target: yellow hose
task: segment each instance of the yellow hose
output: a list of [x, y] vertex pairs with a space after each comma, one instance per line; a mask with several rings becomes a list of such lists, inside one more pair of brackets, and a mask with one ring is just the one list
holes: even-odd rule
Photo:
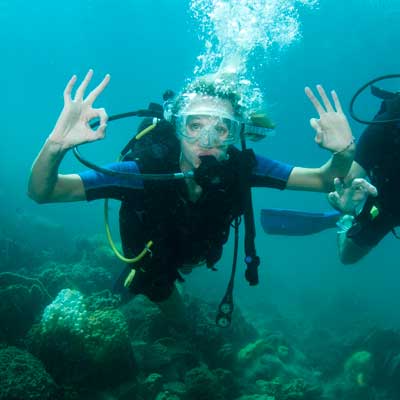
[[[135, 263], [141, 260], [147, 253], [151, 253], [150, 247], [154, 244], [151, 240], [146, 244], [144, 248], [139, 255], [133, 258], [127, 258], [122, 255], [118, 250], [112, 238], [111, 232], [109, 224], [108, 211], [108, 199], [105, 199], [104, 204], [104, 215], [106, 234], [108, 242], [115, 255], [122, 261], [131, 264]], [[144, 129], [135, 136], [135, 139], [138, 140], [151, 131], [156, 127], [157, 123], [153, 123]], [[132, 281], [136, 271], [132, 269], [125, 282], [125, 286], [129, 286]], [[117, 161], [121, 161], [121, 157], [119, 157]]]
[[149, 251], [150, 254], [151, 250], [150, 249], [153, 244], [154, 243], [150, 240], [146, 245], [139, 255], [133, 258], [127, 258], [122, 255], [118, 250], [112, 238], [111, 231], [109, 226], [108, 213], [108, 199], [105, 199], [104, 208], [104, 212], [105, 226], [107, 238], [111, 248], [116, 256], [122, 261], [130, 264], [135, 263], [141, 260]]
[[154, 123], [150, 125], [137, 134], [135, 137], [136, 140], [139, 140], [148, 133], [156, 127], [156, 124]]

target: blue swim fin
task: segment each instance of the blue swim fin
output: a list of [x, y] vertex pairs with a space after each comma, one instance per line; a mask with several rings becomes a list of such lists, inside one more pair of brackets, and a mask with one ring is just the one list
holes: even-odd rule
[[316, 213], [305, 212], [296, 210], [276, 209], [261, 209], [261, 222], [264, 232], [269, 234], [282, 235], [302, 236], [320, 232], [324, 230], [336, 227], [336, 223], [340, 217], [340, 213], [336, 211]]

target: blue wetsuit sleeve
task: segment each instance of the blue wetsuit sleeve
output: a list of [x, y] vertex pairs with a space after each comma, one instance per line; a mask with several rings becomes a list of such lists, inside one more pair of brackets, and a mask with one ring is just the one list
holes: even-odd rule
[[[144, 186], [141, 177], [134, 176], [130, 177], [113, 176], [92, 170], [88, 170], [78, 174], [81, 178], [85, 189], [86, 197], [88, 201], [105, 198], [110, 198], [120, 200], [125, 200], [128, 194], [132, 194], [133, 191], [142, 190]], [[127, 161], [125, 162], [119, 162], [108, 164], [103, 167], [115, 171], [127, 173], [140, 173], [138, 166], [134, 161]]]
[[285, 189], [290, 175], [294, 167], [294, 166], [258, 155], [256, 155], [256, 164], [252, 171], [251, 180], [251, 187], [270, 187], [280, 189]]

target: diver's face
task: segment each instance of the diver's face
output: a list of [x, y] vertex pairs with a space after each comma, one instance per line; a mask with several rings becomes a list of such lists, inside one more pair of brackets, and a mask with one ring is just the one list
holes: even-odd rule
[[198, 168], [201, 162], [200, 157], [203, 156], [214, 156], [218, 161], [222, 161], [228, 159], [227, 153], [228, 147], [227, 145], [215, 147], [211, 147], [203, 148], [199, 143], [195, 142], [193, 143], [188, 141], [187, 139], [183, 138], [181, 141], [181, 165], [184, 170], [189, 170], [193, 169]]
[[214, 156], [218, 161], [227, 160], [228, 140], [233, 128], [231, 120], [223, 116], [233, 116], [233, 109], [230, 101], [207, 97], [196, 96], [191, 103], [185, 108], [185, 115], [179, 129], [185, 130], [179, 134], [181, 141], [181, 167], [186, 170], [197, 168], [201, 164], [200, 156]]

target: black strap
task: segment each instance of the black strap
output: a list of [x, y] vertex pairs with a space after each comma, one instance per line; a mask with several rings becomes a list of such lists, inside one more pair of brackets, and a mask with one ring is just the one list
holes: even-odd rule
[[234, 248], [234, 252], [232, 266], [232, 270], [228, 286], [224, 296], [218, 307], [218, 313], [216, 319], [216, 324], [220, 327], [225, 328], [230, 326], [232, 313], [234, 308], [233, 297], [234, 279], [235, 279], [237, 263], [238, 248], [239, 234], [239, 226], [241, 221], [240, 217], [236, 217], [233, 226], [235, 230]]
[[251, 169], [251, 163], [254, 162], [254, 153], [250, 150], [246, 149], [246, 144], [244, 134], [244, 130], [243, 126], [241, 131], [242, 159], [242, 164], [240, 169], [241, 179], [241, 188], [243, 192], [244, 219], [245, 227], [245, 260], [246, 266], [245, 277], [251, 286], [257, 285], [259, 282], [258, 271], [258, 267], [260, 263], [260, 258], [256, 255], [255, 241], [256, 233], [255, 226], [250, 179]]
[[349, 112], [352, 118], [358, 122], [369, 125], [377, 125], [398, 122], [400, 121], [400, 119], [397, 115], [393, 118], [386, 120], [373, 120], [371, 121], [362, 119], [357, 116], [354, 111], [354, 106], [355, 102], [361, 93], [369, 86], [371, 86], [371, 90], [373, 95], [384, 100], [387, 104], [388, 107], [392, 109], [392, 112], [398, 109], [398, 105], [400, 102], [400, 97], [399, 93], [391, 93], [387, 91], [380, 89], [372, 85], [375, 83], [383, 80], [395, 78], [399, 78], [400, 74], [390, 74], [388, 75], [380, 76], [366, 83], [358, 89], [351, 99], [349, 107]]

